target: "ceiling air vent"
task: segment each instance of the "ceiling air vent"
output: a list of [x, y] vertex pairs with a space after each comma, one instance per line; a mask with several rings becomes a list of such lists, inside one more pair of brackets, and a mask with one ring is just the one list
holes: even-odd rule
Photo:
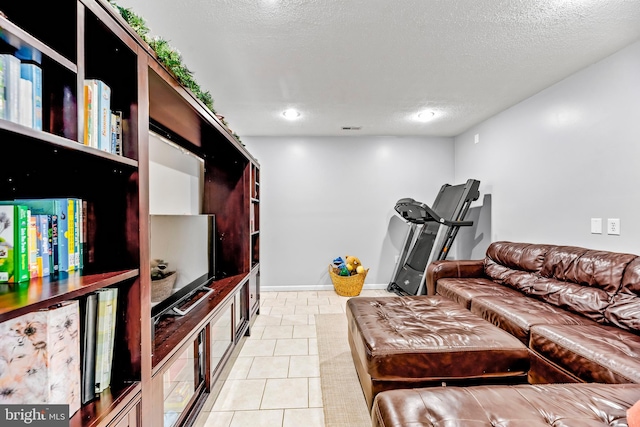
[[355, 131], [361, 130], [362, 128], [362, 126], [344, 126], [340, 129], [344, 130]]

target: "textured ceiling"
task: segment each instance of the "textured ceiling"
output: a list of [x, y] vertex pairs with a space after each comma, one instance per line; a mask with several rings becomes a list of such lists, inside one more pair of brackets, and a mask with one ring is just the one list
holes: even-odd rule
[[[233, 130], [241, 136], [272, 135], [410, 135], [453, 136], [626, 46], [640, 39], [640, 0], [154, 0], [118, 0], [118, 5], [130, 8], [147, 22], [152, 36], [161, 36], [179, 51], [201, 87], [212, 94], [216, 111], [224, 116]], [[280, 112], [289, 107], [297, 108], [303, 115], [296, 121], [283, 120]], [[433, 119], [425, 123], [414, 120], [415, 114], [424, 110], [434, 111]], [[360, 131], [342, 131], [343, 126], [362, 126]]]

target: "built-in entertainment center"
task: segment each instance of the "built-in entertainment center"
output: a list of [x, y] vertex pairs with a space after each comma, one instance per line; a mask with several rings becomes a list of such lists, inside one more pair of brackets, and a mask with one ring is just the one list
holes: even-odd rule
[[[235, 357], [260, 307], [259, 216], [260, 165], [225, 125], [160, 63], [150, 46], [135, 33], [109, 2], [98, 0], [63, 0], [43, 3], [5, 2], [0, 7], [0, 52], [13, 56], [19, 49], [37, 53], [42, 74], [42, 130], [0, 118], [0, 142], [11, 156], [0, 171], [0, 180], [11, 185], [0, 186], [0, 200], [73, 197], [86, 202], [90, 232], [85, 242], [86, 265], [79, 271], [4, 286], [0, 296], [0, 323], [71, 300], [83, 302], [88, 295], [117, 288], [113, 328], [113, 362], [109, 386], [83, 405], [70, 418], [70, 427], [172, 427], [192, 424], [207, 397], [216, 394], [224, 380], [225, 366]], [[87, 78], [100, 80], [111, 89], [111, 108], [121, 116], [121, 151], [111, 152], [92, 147], [85, 135], [86, 82]], [[178, 274], [169, 296], [152, 303], [151, 259], [161, 258]]]

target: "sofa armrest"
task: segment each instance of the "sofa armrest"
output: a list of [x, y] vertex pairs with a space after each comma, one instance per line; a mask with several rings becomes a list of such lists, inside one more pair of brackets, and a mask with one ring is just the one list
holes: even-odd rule
[[444, 278], [472, 278], [485, 277], [484, 270], [484, 260], [444, 260], [432, 262], [429, 266], [428, 265], [426, 279], [427, 295], [434, 295], [436, 292], [436, 284], [439, 279]]

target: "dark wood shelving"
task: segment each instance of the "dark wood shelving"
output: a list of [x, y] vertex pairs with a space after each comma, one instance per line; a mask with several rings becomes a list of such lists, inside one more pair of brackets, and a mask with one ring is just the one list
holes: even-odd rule
[[100, 425], [109, 415], [113, 415], [115, 409], [129, 401], [132, 396], [140, 393], [140, 383], [136, 382], [125, 386], [118, 389], [111, 387], [102, 392], [96, 399], [86, 404], [77, 412], [73, 415], [69, 421], [69, 427], [92, 427]]
[[72, 62], [45, 44], [22, 29], [6, 18], [0, 16], [0, 27], [3, 31], [2, 39], [15, 48], [28, 47], [36, 50], [52, 59], [72, 72], [76, 74], [78, 70], [77, 65]]
[[217, 307], [221, 307], [228, 298], [232, 298], [234, 294], [241, 285], [248, 280], [248, 274], [241, 274], [215, 281], [208, 287], [215, 290], [209, 297], [207, 301], [202, 302], [195, 308], [187, 314], [180, 317], [172, 316], [161, 319], [156, 326], [154, 339], [152, 364], [156, 370], [162, 363], [166, 359], [181, 346], [183, 341], [188, 340], [184, 333], [177, 333], [180, 331], [196, 331], [200, 328], [215, 315]]
[[56, 280], [52, 276], [32, 279], [28, 282], [0, 286], [5, 288], [6, 293], [0, 295], [0, 322], [43, 308], [71, 299], [76, 298], [104, 287], [110, 286], [131, 278], [137, 277], [139, 273], [138, 269], [123, 271], [84, 275], [78, 272], [64, 273], [59, 273], [60, 277]]
[[[259, 308], [259, 163], [220, 120], [160, 62], [150, 46], [133, 31], [109, 2], [94, 0], [64, 0], [33, 5], [22, 2], [5, 2], [0, 7], [0, 45], [8, 54], [25, 47], [32, 50], [42, 70], [42, 130], [36, 130], [0, 118], [0, 148], [18, 160], [7, 162], [0, 171], [0, 201], [53, 198], [78, 198], [84, 202], [87, 230], [83, 271], [33, 279], [22, 284], [0, 284], [0, 323], [69, 300], [83, 300], [84, 296], [107, 287], [118, 289], [110, 388], [82, 407], [70, 419], [70, 427], [161, 427], [169, 391], [163, 390], [164, 375], [184, 353], [208, 349], [197, 357], [207, 380], [198, 384], [196, 401], [214, 390], [233, 349], [240, 344]], [[215, 291], [182, 317], [165, 317], [153, 328], [151, 315], [150, 242], [150, 123], [174, 135], [176, 143], [203, 161], [201, 214], [215, 216], [215, 234], [211, 240], [210, 273], [222, 278], [208, 285]], [[123, 157], [84, 145], [84, 79], [100, 79], [111, 88], [111, 109], [122, 111], [122, 137]], [[228, 352], [216, 362], [210, 351], [215, 342], [211, 329], [216, 322], [224, 328], [229, 322]], [[178, 424], [194, 421], [201, 406], [191, 404], [180, 416]]]
[[113, 162], [137, 168], [138, 162], [130, 158], [113, 154], [90, 147], [69, 139], [46, 132], [37, 130], [23, 126], [19, 124], [2, 119], [0, 119], [0, 146], [11, 143], [13, 139], [20, 139], [24, 140], [29, 139], [30, 144], [35, 142], [47, 144], [53, 148], [56, 148], [84, 153], [95, 157], [99, 157]]

